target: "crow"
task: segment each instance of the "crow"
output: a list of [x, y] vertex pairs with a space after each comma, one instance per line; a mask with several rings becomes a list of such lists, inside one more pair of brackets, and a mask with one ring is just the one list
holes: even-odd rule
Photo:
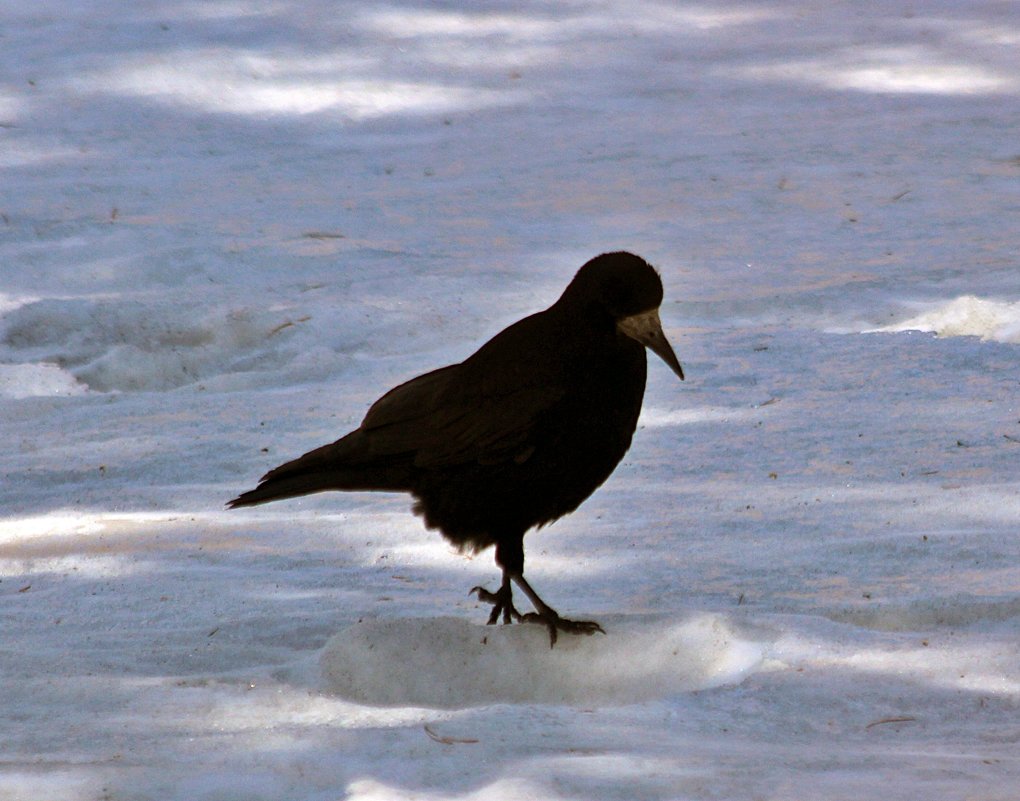
[[[644, 259], [626, 252], [603, 253], [584, 264], [553, 306], [510, 325], [462, 362], [425, 373], [390, 390], [371, 406], [359, 427], [337, 441], [311, 451], [266, 473], [257, 487], [228, 502], [231, 509], [324, 491], [404, 491], [415, 497], [413, 511], [460, 550], [476, 553], [493, 545], [503, 581], [495, 593], [478, 586], [470, 591], [493, 606], [488, 623], [519, 621], [544, 623], [554, 646], [558, 632], [581, 634], [605, 633], [597, 622], [564, 619], [541, 599], [524, 577], [524, 536], [531, 527], [541, 527], [576, 509], [607, 479], [628, 450], [639, 415], [646, 382], [645, 346], [656, 354], [683, 380], [683, 370], [662, 330], [658, 312], [664, 294], [660, 276]], [[521, 614], [513, 604], [513, 583], [528, 597], [535, 611]]]

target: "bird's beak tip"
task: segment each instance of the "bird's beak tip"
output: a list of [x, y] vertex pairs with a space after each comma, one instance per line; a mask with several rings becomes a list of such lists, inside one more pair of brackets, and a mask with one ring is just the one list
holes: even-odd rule
[[681, 365], [679, 361], [665, 337], [664, 336], [653, 342], [647, 343], [647, 347], [659, 356], [681, 381], [685, 380], [685, 376]]
[[650, 311], [624, 318], [617, 323], [619, 329], [628, 336], [644, 345], [660, 357], [681, 380], [685, 378], [681, 365], [662, 330], [657, 308]]

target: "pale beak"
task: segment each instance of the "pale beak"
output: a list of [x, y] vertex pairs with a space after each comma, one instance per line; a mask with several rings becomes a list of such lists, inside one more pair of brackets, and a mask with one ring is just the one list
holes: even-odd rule
[[661, 358], [682, 381], [684, 377], [683, 370], [671, 346], [663, 333], [657, 308], [649, 311], [623, 318], [617, 321], [617, 327], [621, 332], [645, 346]]

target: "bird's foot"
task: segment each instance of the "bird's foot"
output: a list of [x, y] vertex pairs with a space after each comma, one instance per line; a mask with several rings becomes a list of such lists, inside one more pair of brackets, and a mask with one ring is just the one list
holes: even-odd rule
[[514, 606], [512, 600], [512, 592], [508, 586], [504, 586], [498, 591], [494, 593], [480, 586], [474, 586], [468, 594], [476, 594], [480, 601], [492, 604], [493, 608], [487, 623], [489, 626], [497, 623], [502, 614], [503, 624], [508, 624], [514, 621], [521, 621], [523, 617]]
[[578, 635], [591, 635], [605, 632], [601, 625], [594, 621], [577, 621], [564, 618], [542, 601], [521, 575], [517, 579], [536, 607], [536, 611], [522, 614], [514, 607], [512, 599], [512, 588], [509, 580], [505, 578], [499, 590], [493, 593], [480, 586], [473, 587], [468, 593], [477, 595], [480, 601], [492, 604], [493, 608], [487, 623], [494, 626], [501, 618], [504, 625], [514, 622], [542, 624], [546, 626], [550, 636], [550, 647], [555, 646], [559, 632]]
[[518, 618], [522, 622], [544, 624], [548, 630], [550, 638], [550, 648], [554, 647], [557, 641], [559, 631], [577, 635], [583, 634], [590, 636], [597, 632], [605, 634], [604, 630], [596, 621], [576, 621], [560, 617], [555, 611], [547, 607], [545, 611], [528, 613]]

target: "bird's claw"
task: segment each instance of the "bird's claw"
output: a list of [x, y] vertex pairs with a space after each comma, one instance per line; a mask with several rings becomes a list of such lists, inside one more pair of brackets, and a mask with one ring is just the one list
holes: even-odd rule
[[472, 587], [469, 591], [469, 595], [475, 594], [480, 601], [492, 604], [497, 604], [501, 601], [498, 595], [489, 591], [481, 585]]
[[504, 593], [502, 589], [494, 594], [481, 586], [475, 586], [468, 593], [477, 595], [480, 601], [494, 605], [487, 623], [489, 625], [497, 624], [502, 613], [503, 624], [508, 624], [514, 621], [520, 621], [524, 618], [513, 605], [511, 597], [507, 597], [510, 593]]
[[477, 596], [480, 601], [492, 604], [493, 608], [487, 623], [492, 626], [497, 623], [502, 615], [504, 625], [514, 621], [524, 623], [538, 623], [547, 627], [550, 638], [550, 647], [554, 647], [560, 631], [571, 634], [591, 636], [596, 633], [606, 634], [604, 630], [596, 621], [576, 621], [560, 617], [555, 611], [542, 604], [543, 611], [530, 612], [522, 614], [513, 606], [511, 593], [504, 587], [494, 593], [481, 586], [475, 586], [468, 592]]
[[596, 633], [606, 634], [604, 630], [596, 621], [576, 621], [563, 618], [554, 612], [547, 614], [532, 612], [521, 616], [520, 621], [545, 625], [549, 631], [550, 641], [550, 648], [554, 647], [557, 641], [559, 631], [571, 634], [582, 634], [590, 636]]

